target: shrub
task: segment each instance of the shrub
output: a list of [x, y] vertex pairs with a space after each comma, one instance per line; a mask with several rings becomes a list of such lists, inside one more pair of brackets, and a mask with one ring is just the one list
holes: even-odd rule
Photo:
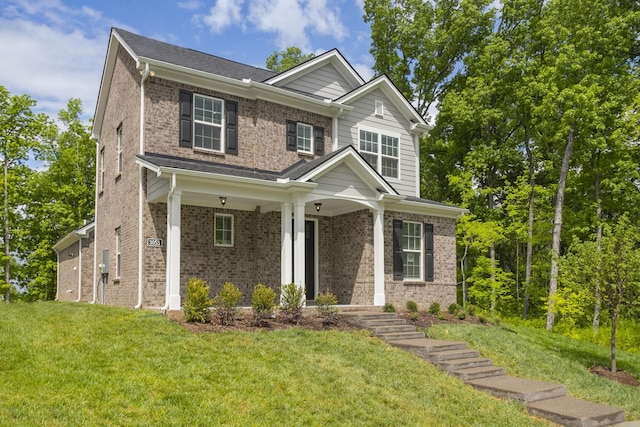
[[475, 315], [476, 310], [476, 306], [472, 305], [473, 304], [468, 304], [466, 308], [467, 312], [472, 316]]
[[396, 309], [394, 305], [390, 303], [385, 303], [385, 304], [383, 307], [383, 312], [388, 313], [395, 313], [396, 311]]
[[252, 295], [251, 302], [254, 319], [254, 323], [259, 326], [269, 326], [269, 320], [273, 315], [275, 307], [275, 301], [276, 295], [273, 289], [262, 284], [258, 283], [254, 288]]
[[219, 292], [213, 299], [213, 305], [216, 318], [221, 325], [233, 325], [238, 310], [238, 306], [242, 293], [235, 285], [229, 282], [225, 282], [222, 289]]
[[437, 302], [433, 302], [429, 307], [428, 312], [431, 314], [437, 315], [440, 314], [441, 308], [439, 303]]
[[407, 310], [411, 313], [417, 313], [418, 311], [418, 306], [416, 302], [411, 300], [409, 300], [408, 302], [407, 300], [406, 306]]
[[315, 300], [317, 310], [323, 320], [322, 321], [323, 325], [329, 325], [338, 323], [338, 319], [337, 315], [338, 311], [336, 305], [338, 302], [337, 296], [329, 291], [323, 293], [319, 293]]
[[195, 322], [206, 323], [210, 321], [211, 315], [210, 308], [212, 301], [209, 297], [209, 287], [204, 280], [196, 278], [190, 278], [187, 282], [186, 297], [183, 306], [183, 312], [186, 322]]
[[285, 319], [289, 322], [297, 324], [302, 314], [302, 310], [305, 300], [305, 292], [304, 288], [293, 283], [289, 283], [281, 286], [280, 305], [280, 309]]
[[457, 303], [452, 303], [452, 304], [448, 306], [447, 310], [449, 314], [454, 315], [460, 310], [460, 308]]
[[408, 319], [412, 321], [417, 322], [418, 318], [418, 312], [416, 311], [410, 311], [408, 314]]
[[466, 312], [463, 310], [462, 310], [457, 313], [457, 318], [460, 320], [465, 320], [467, 316]]

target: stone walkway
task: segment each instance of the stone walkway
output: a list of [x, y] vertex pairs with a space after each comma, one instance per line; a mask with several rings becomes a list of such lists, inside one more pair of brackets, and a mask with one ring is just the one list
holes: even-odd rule
[[461, 342], [428, 339], [412, 325], [407, 324], [404, 319], [399, 319], [395, 313], [386, 313], [371, 311], [353, 312], [343, 312], [339, 315], [348, 322], [373, 331], [374, 336], [384, 340], [391, 345], [414, 353], [448, 373], [459, 378], [471, 386], [500, 398], [517, 400], [523, 403], [531, 415], [546, 419], [563, 426], [580, 427], [618, 426], [631, 427], [640, 427], [640, 422], [625, 422], [625, 415], [622, 409], [578, 399], [566, 396], [566, 387], [561, 384], [550, 383], [508, 376], [504, 368], [493, 365], [490, 359], [482, 358], [478, 351], [468, 348], [467, 343]]

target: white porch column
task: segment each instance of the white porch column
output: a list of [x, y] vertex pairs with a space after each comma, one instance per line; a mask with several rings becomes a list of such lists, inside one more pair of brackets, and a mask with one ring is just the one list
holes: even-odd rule
[[385, 292], [384, 269], [384, 209], [376, 209], [373, 214], [373, 226], [374, 248], [374, 306], [383, 306], [385, 303]]
[[289, 203], [283, 203], [281, 206], [281, 284], [285, 284], [292, 283], [293, 279], [292, 275], [293, 265], [292, 238], [292, 205]]
[[294, 254], [294, 282], [299, 286], [305, 286], [305, 203], [298, 201], [294, 201], [294, 249], [293, 247]]
[[168, 227], [167, 234], [169, 241], [167, 245], [167, 276], [169, 296], [168, 310], [179, 310], [181, 307], [180, 284], [180, 268], [181, 246], [181, 191], [174, 191], [172, 195], [169, 197], [167, 209], [168, 221]]

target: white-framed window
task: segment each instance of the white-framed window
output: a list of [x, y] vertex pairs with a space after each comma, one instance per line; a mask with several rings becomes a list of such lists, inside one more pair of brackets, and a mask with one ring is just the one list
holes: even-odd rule
[[193, 114], [194, 120], [194, 147], [219, 152], [223, 151], [222, 129], [223, 125], [223, 100], [199, 94], [194, 94], [194, 110]]
[[233, 218], [233, 215], [227, 214], [220, 214], [216, 213], [214, 223], [214, 242], [215, 246], [230, 247], [234, 245]]
[[384, 106], [383, 101], [379, 100], [375, 100], [375, 115], [378, 116], [382, 117], [384, 114]]
[[402, 226], [402, 232], [403, 240], [402, 244], [403, 270], [403, 275], [404, 279], [413, 280], [421, 280], [422, 276], [423, 245], [422, 242], [422, 223], [416, 222], [403, 221]]
[[99, 163], [99, 189], [100, 191], [104, 190], [105, 172], [105, 147], [101, 147], [103, 148], [100, 150]]
[[359, 129], [359, 151], [366, 161], [384, 177], [398, 179], [399, 175], [399, 136], [375, 130]]
[[123, 169], [123, 125], [122, 123], [118, 126], [117, 131], [117, 173], [121, 173]]
[[116, 260], [115, 277], [118, 278], [121, 276], [121, 227], [119, 227], [115, 229], [115, 252]]
[[302, 123], [297, 123], [297, 151], [305, 153], [313, 153], [312, 146], [313, 137], [312, 139], [313, 127], [310, 125]]

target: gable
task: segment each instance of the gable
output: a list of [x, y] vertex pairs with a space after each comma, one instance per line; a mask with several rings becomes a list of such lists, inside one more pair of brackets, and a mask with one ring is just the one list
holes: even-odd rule
[[278, 86], [289, 89], [315, 95], [322, 98], [329, 99], [336, 99], [343, 96], [354, 89], [347, 80], [336, 68], [333, 64], [329, 63], [324, 65], [305, 74], [298, 76], [294, 79]]
[[376, 196], [373, 190], [349, 167], [345, 163], [338, 165], [315, 180], [318, 185], [317, 191], [325, 192], [340, 196], [359, 199], [370, 199]]

